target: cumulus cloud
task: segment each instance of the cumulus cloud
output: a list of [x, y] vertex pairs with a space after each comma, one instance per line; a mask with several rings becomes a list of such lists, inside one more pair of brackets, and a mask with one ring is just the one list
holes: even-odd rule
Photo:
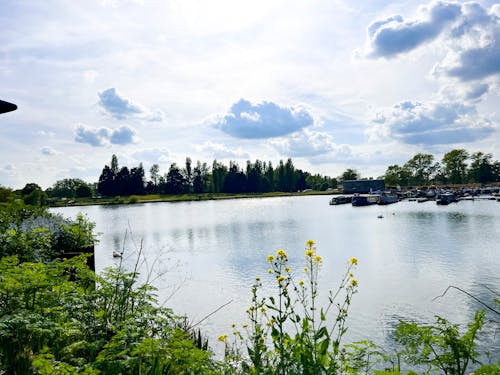
[[293, 134], [286, 138], [271, 141], [271, 143], [275, 149], [283, 155], [291, 157], [309, 157], [332, 152], [336, 146], [331, 135], [321, 132], [304, 129], [303, 131]]
[[135, 103], [131, 100], [125, 97], [114, 88], [111, 88], [98, 92], [99, 100], [99, 104], [108, 115], [120, 120], [130, 118], [142, 119], [149, 121], [162, 121], [164, 117], [163, 112], [157, 109], [155, 110], [150, 110], [139, 104]]
[[249, 159], [250, 155], [242, 150], [241, 148], [234, 149], [221, 144], [214, 143], [210, 141], [208, 141], [201, 145], [197, 147], [198, 150], [204, 152], [208, 154], [212, 157], [216, 159]]
[[486, 138], [495, 131], [495, 125], [490, 121], [478, 115], [475, 106], [454, 102], [439, 102], [421, 103], [408, 101], [397, 104], [389, 109], [378, 112], [373, 119], [374, 125], [369, 132], [371, 138], [380, 137], [393, 138], [407, 144], [428, 145], [450, 144], [471, 142]]
[[400, 15], [394, 15], [383, 20], [379, 20], [370, 24], [368, 28], [368, 36], [369, 50], [366, 55], [369, 57], [390, 57], [413, 50], [424, 43], [435, 39], [444, 29], [461, 15], [461, 7], [458, 3], [436, 2], [427, 7], [420, 8], [420, 18], [415, 20], [406, 20]]
[[445, 52], [444, 58], [434, 67], [434, 74], [457, 78], [463, 81], [477, 80], [500, 74], [500, 5], [496, 4], [489, 9], [483, 8], [478, 2], [469, 2], [463, 3], [438, 1], [421, 8], [418, 17], [412, 20], [406, 20], [400, 15], [395, 15], [382, 20], [378, 20], [370, 24], [367, 31], [368, 39], [368, 46], [364, 56], [371, 58], [383, 57], [388, 58], [408, 52], [439, 37], [442, 42], [440, 46]]
[[50, 156], [56, 155], [57, 153], [54, 149], [48, 146], [44, 146], [46, 147], [42, 147], [40, 151], [43, 155]]
[[244, 99], [241, 99], [232, 105], [228, 113], [216, 122], [215, 126], [231, 136], [239, 138], [257, 139], [277, 137], [295, 132], [313, 124], [313, 118], [307, 111], [298, 109], [283, 107], [271, 102], [263, 102], [255, 105]]
[[135, 131], [135, 130], [127, 126], [121, 126], [116, 129], [111, 129], [106, 127], [92, 128], [81, 124], [76, 127], [75, 134], [75, 141], [79, 143], [85, 143], [95, 147], [103, 147], [111, 144], [124, 145], [138, 142]]

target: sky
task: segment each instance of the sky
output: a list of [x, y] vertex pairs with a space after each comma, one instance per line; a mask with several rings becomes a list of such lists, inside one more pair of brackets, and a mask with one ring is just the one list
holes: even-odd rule
[[115, 153], [121, 166], [136, 167], [142, 162], [146, 171], [156, 162], [163, 175], [174, 162], [183, 167], [186, 157], [210, 164], [215, 159], [228, 164], [231, 159], [244, 168], [247, 160], [273, 161], [273, 165], [290, 157], [297, 168], [334, 177], [351, 167], [365, 177], [380, 177], [391, 163], [402, 165], [417, 153], [432, 153], [439, 162], [445, 153], [457, 148], [492, 153], [495, 160], [500, 159], [500, 1], [455, 2], [449, 1], [273, 0], [72, 0], [2, 0], [0, 19], [0, 99], [18, 104], [18, 110], [0, 116], [0, 185], [17, 189], [33, 181], [45, 189], [64, 178], [77, 178], [96, 183], [103, 168]]

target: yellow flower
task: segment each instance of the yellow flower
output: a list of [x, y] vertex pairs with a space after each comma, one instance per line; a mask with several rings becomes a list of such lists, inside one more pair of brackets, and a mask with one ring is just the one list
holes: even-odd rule
[[306, 246], [309, 247], [311, 247], [315, 245], [315, 244], [314, 240], [307, 240], [306, 242]]
[[353, 265], [357, 265], [358, 261], [357, 258], [353, 258], [355, 257], [349, 259], [349, 263]]
[[353, 278], [353, 279], [350, 280], [350, 282], [352, 286], [356, 286], [358, 285], [358, 281], [357, 280]]
[[218, 338], [218, 341], [223, 342], [225, 342], [227, 338], [227, 334], [222, 334], [224, 335], [220, 335]]
[[351, 279], [353, 276], [354, 275], [350, 272], [349, 271], [348, 275]]
[[322, 257], [321, 256], [317, 256], [316, 255], [315, 260], [317, 263], [321, 263], [322, 261]]
[[307, 257], [312, 257], [314, 255], [314, 251], [309, 249], [310, 250], [306, 250], [306, 253], [305, 253]]
[[266, 308], [265, 307], [261, 307], [261, 312], [264, 313], [266, 312]]
[[277, 277], [277, 281], [280, 282], [284, 280], [285, 278], [285, 277], [281, 275]]
[[269, 255], [267, 258], [267, 262], [271, 263], [274, 259], [274, 256], [273, 255]]
[[257, 282], [259, 282], [261, 280], [260, 277], [256, 277], [255, 280]]
[[232, 328], [235, 328], [236, 326], [235, 322], [234, 324], [233, 322], [231, 325]]
[[248, 328], [248, 324], [244, 323], [246, 324], [244, 324], [241, 326], [245, 329]]
[[282, 258], [286, 258], [286, 253], [283, 249], [279, 249], [277, 252], [277, 254], [280, 258], [284, 259]]
[[305, 273], [306, 272], [308, 271], [308, 267], [304, 267], [303, 269]]
[[286, 267], [285, 270], [287, 273], [290, 273], [291, 271], [290, 267]]
[[270, 274], [274, 273], [274, 270], [272, 269], [268, 269], [268, 273]]
[[299, 280], [298, 284], [301, 286], [305, 285], [304, 284], [304, 281], [303, 280]]

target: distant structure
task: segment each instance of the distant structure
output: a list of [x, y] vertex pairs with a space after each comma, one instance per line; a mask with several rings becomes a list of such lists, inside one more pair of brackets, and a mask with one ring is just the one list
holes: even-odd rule
[[385, 184], [384, 180], [347, 180], [343, 182], [343, 193], [348, 194], [353, 194], [357, 193], [364, 194], [377, 191], [385, 191]]

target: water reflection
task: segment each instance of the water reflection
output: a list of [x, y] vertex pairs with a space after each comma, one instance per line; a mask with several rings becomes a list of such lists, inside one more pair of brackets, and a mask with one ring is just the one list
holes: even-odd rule
[[[500, 262], [500, 212], [498, 204], [490, 201], [464, 202], [448, 206], [438, 206], [433, 203], [404, 202], [385, 207], [328, 206], [328, 197], [317, 197], [253, 199], [222, 201], [147, 204], [130, 206], [67, 208], [55, 210], [73, 218], [80, 210], [96, 223], [96, 230], [103, 233], [96, 249], [96, 269], [101, 270], [118, 262], [112, 258], [112, 249], [125, 248], [127, 256], [123, 260], [125, 267], [134, 267], [137, 250], [142, 246], [147, 261], [145, 275], [155, 266], [160, 269], [156, 274], [160, 300], [166, 299], [180, 313], [186, 313], [195, 321], [231, 300], [231, 304], [206, 321], [203, 326], [213, 338], [226, 331], [231, 323], [241, 321], [250, 298], [250, 287], [256, 275], [268, 280], [264, 287], [268, 292], [275, 281], [266, 274], [266, 256], [280, 248], [287, 250], [293, 271], [300, 273], [306, 240], [314, 239], [324, 260], [320, 298], [327, 299], [327, 289], [335, 288], [348, 258], [355, 256], [361, 261], [356, 274], [360, 284], [359, 293], [355, 295], [349, 320], [348, 341], [370, 338], [381, 344], [390, 342], [390, 335], [399, 319], [411, 319], [421, 322], [434, 321], [434, 315], [441, 315], [458, 324], [469, 321], [480, 305], [462, 293], [454, 292], [435, 300], [450, 285], [457, 285], [490, 303], [493, 297], [482, 284], [498, 292], [500, 284], [498, 269]], [[500, 354], [500, 340], [496, 340], [490, 350]]]

